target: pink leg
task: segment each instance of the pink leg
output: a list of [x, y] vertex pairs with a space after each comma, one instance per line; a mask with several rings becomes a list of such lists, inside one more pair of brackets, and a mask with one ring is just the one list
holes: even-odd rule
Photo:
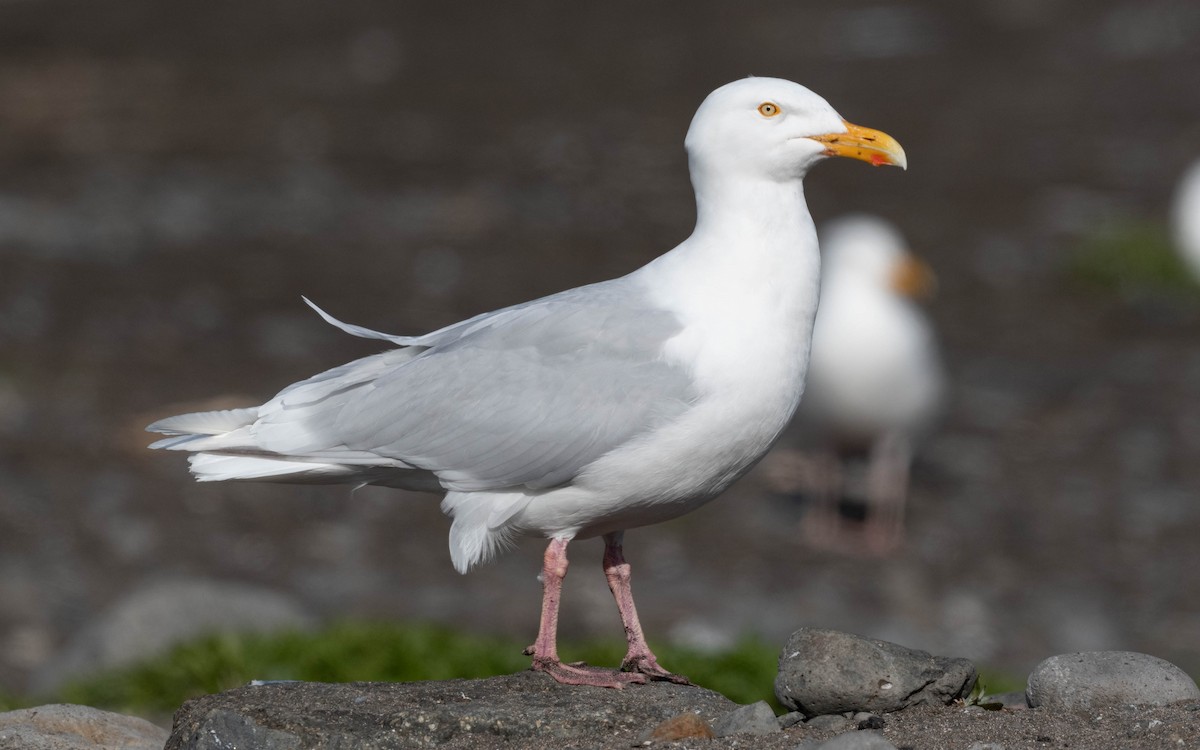
[[547, 672], [557, 681], [563, 684], [618, 688], [630, 683], [643, 683], [647, 680], [644, 675], [562, 663], [557, 653], [556, 638], [562, 583], [568, 568], [566, 549], [569, 540], [551, 539], [544, 556], [543, 579], [544, 594], [539, 632], [535, 643], [524, 651], [532, 657], [532, 670]]
[[622, 663], [622, 671], [644, 674], [654, 679], [688, 685], [692, 684], [686, 677], [670, 673], [659, 665], [655, 656], [648, 647], [637, 614], [630, 586], [631, 566], [623, 559], [622, 533], [604, 535], [605, 547], [603, 562], [606, 577], [617, 604], [628, 643], [628, 651]]

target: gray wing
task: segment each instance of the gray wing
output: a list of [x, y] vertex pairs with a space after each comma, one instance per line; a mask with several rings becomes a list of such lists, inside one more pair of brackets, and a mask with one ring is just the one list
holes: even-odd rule
[[256, 429], [260, 446], [268, 450], [337, 460], [340, 453], [353, 461], [372, 454], [398, 467], [430, 470], [448, 490], [479, 490], [518, 486], [545, 488], [566, 483], [589, 463], [640, 434], [677, 417], [697, 398], [689, 373], [661, 358], [662, 346], [682, 328], [674, 314], [652, 306], [633, 281], [620, 279], [584, 287], [478, 317], [412, 340], [416, 346], [359, 361], [288, 388], [262, 410]]

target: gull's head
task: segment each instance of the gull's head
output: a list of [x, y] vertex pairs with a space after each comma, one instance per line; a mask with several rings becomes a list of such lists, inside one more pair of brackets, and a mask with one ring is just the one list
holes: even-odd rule
[[846, 280], [910, 298], [924, 298], [932, 295], [937, 281], [928, 265], [910, 253], [904, 238], [895, 226], [883, 219], [865, 214], [850, 214], [823, 224], [820, 234], [820, 245], [824, 259], [823, 268], [827, 284]]
[[704, 100], [693, 119], [685, 141], [693, 171], [714, 172], [725, 175], [742, 174], [785, 181], [800, 179], [814, 163], [828, 156], [842, 156], [863, 160], [875, 165], [907, 166], [904, 151], [894, 139], [881, 132], [848, 123], [821, 97], [799, 84], [778, 78], [754, 77], [733, 82], [715, 90]]

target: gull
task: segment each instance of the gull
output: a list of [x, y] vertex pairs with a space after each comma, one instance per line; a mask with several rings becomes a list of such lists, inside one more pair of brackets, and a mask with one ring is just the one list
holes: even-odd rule
[[[395, 347], [289, 385], [262, 406], [173, 416], [146, 428], [169, 436], [150, 447], [191, 452], [190, 471], [200, 481], [234, 480], [369, 484], [445, 494], [440, 508], [452, 518], [449, 539], [451, 562], [462, 574], [525, 535], [549, 538], [542, 569], [543, 601], [537, 640], [527, 649], [533, 668], [567, 684], [615, 687], [657, 679], [688, 683], [661, 666], [646, 642], [633, 601], [622, 537], [626, 530], [676, 518], [712, 500], [760, 459], [792, 417], [801, 396], [820, 274], [816, 234], [804, 198], [802, 179], [814, 164], [832, 155], [905, 168], [905, 153], [890, 135], [848, 123], [821, 97], [793, 81], [758, 76], [726, 84], [705, 97], [684, 139], [697, 207], [696, 229], [681, 244], [627, 275], [490, 312], [421, 336], [392, 335], [341, 322], [312, 305], [327, 322], [353, 335], [390, 342]], [[556, 644], [559, 604], [570, 541], [598, 536], [604, 539], [603, 568], [627, 636], [628, 649], [619, 672], [560, 661]]]
[[[818, 445], [813, 510], [804, 523], [809, 541], [818, 545], [880, 555], [890, 553], [902, 541], [911, 462], [917, 440], [926, 434], [940, 413], [945, 393], [945, 377], [932, 325], [915, 301], [931, 293], [935, 278], [926, 264], [910, 253], [901, 232], [885, 219], [865, 214], [850, 214], [824, 224], [820, 234], [823, 259], [821, 298], [813, 333], [807, 388], [796, 420], [810, 443]], [[861, 496], [866, 501], [860, 539], [849, 537], [838, 506], [846, 496]], [[859, 489], [850, 486], [852, 460], [861, 455], [866, 457], [865, 486]]]
[[1200, 283], [1200, 161], [1196, 161], [1185, 173], [1178, 184], [1171, 212], [1172, 233], [1176, 251], [1194, 280]]

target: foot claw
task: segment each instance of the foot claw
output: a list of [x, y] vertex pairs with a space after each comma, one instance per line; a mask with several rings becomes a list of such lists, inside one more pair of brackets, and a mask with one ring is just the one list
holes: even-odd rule
[[667, 681], [675, 684], [686, 685], [693, 685], [687, 677], [669, 672], [660, 666], [652, 656], [648, 658], [627, 658], [621, 668], [625, 673], [640, 674], [657, 681]]
[[619, 671], [586, 665], [582, 662], [567, 664], [557, 661], [535, 659], [531, 667], [533, 671], [545, 672], [561, 683], [571, 685], [582, 685], [620, 689], [629, 684], [645, 684], [649, 676], [640, 673]]

